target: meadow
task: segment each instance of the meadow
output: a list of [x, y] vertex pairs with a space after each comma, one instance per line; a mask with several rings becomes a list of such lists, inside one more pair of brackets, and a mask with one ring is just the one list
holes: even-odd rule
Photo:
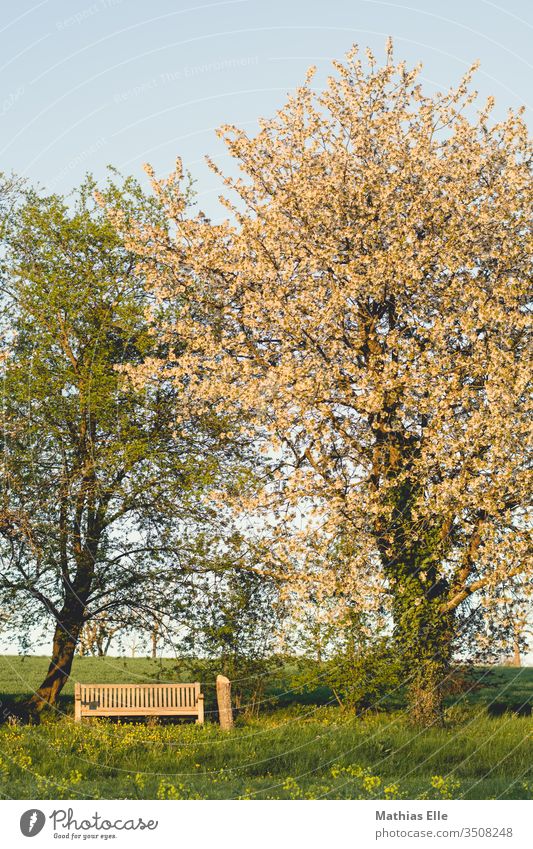
[[[224, 734], [212, 720], [202, 727], [186, 723], [156, 723], [92, 720], [76, 726], [72, 720], [72, 681], [67, 685], [58, 710], [46, 713], [40, 725], [4, 725], [0, 726], [0, 793], [3, 798], [51, 798], [304, 799], [533, 798], [533, 721], [530, 712], [533, 695], [533, 669], [499, 668], [478, 670], [478, 684], [449, 702], [445, 727], [415, 730], [397, 705], [359, 716], [332, 704], [331, 694], [323, 686], [301, 693], [291, 691], [289, 668], [270, 683], [264, 708], [258, 717], [239, 717], [233, 730]], [[76, 658], [72, 679], [83, 681], [143, 681], [188, 678], [185, 662], [177, 669], [175, 660], [108, 658]], [[45, 658], [0, 657], [0, 685], [2, 710], [27, 694], [39, 682], [47, 662]], [[209, 686], [204, 686], [208, 705], [213, 703]]]

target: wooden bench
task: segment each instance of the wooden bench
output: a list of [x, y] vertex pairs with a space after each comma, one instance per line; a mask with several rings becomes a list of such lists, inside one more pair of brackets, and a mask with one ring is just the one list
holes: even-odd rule
[[196, 717], [196, 722], [200, 724], [204, 723], [204, 696], [200, 691], [200, 682], [177, 684], [172, 683], [164, 684], [75, 684], [75, 703], [74, 717], [76, 722], [81, 722], [82, 717], [109, 716], [171, 716]]

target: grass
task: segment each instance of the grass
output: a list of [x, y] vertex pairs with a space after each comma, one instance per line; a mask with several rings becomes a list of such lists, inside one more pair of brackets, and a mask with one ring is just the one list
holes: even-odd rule
[[[75, 657], [71, 677], [63, 690], [59, 708], [64, 712], [71, 709], [75, 680], [84, 683], [131, 683], [197, 680], [197, 672], [191, 673], [188, 659], [180, 662], [170, 658], [84, 657]], [[471, 705], [486, 706], [495, 713], [500, 713], [504, 710], [519, 710], [521, 706], [533, 703], [533, 668], [500, 667], [480, 667], [472, 674], [467, 694], [449, 698], [450, 705], [458, 699]], [[4, 703], [27, 697], [42, 681], [47, 671], [49, 659], [43, 656], [24, 656], [0, 655], [0, 701]], [[301, 692], [294, 689], [293, 679], [296, 672], [295, 665], [288, 664], [281, 670], [277, 669], [266, 688], [265, 698], [271, 698], [276, 707], [289, 707], [293, 704], [327, 706], [335, 702], [334, 693], [326, 686], [320, 685], [320, 667], [316, 672], [316, 686]], [[206, 674], [203, 686], [208, 703], [213, 704], [214, 686], [209, 680], [212, 676]], [[391, 709], [400, 709], [405, 705], [400, 694], [388, 700]]]
[[[381, 712], [358, 718], [348, 711], [315, 704], [328, 694], [321, 691], [302, 695], [307, 702], [269, 710], [256, 719], [239, 719], [233, 732], [224, 734], [213, 722], [201, 727], [186, 723], [153, 724], [88, 720], [80, 726], [72, 723], [71, 706], [72, 683], [68, 685], [60, 711], [48, 715], [39, 726], [0, 726], [0, 794], [5, 798], [207, 798], [278, 798], [289, 799], [314, 798], [412, 798], [520, 799], [533, 797], [533, 720], [510, 711], [531, 700], [533, 689], [533, 669], [500, 668], [477, 671], [484, 684], [449, 707], [447, 727], [413, 730], [402, 711]], [[186, 667], [176, 676], [175, 662], [145, 659], [85, 658], [76, 661], [72, 679], [83, 681], [133, 681], [187, 678]], [[3, 703], [26, 694], [40, 681], [47, 662], [44, 658], [0, 657], [0, 679]], [[272, 683], [271, 691], [286, 692], [289, 681], [280, 677]], [[491, 711], [495, 704], [503, 705], [506, 711]]]

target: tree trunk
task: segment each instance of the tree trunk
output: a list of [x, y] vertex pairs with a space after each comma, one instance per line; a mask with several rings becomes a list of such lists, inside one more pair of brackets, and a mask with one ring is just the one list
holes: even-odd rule
[[396, 641], [401, 659], [404, 677], [406, 683], [408, 707], [411, 720], [417, 725], [426, 727], [436, 724], [442, 724], [444, 719], [444, 701], [446, 682], [449, 677], [451, 666], [453, 633], [452, 626], [452, 617], [440, 615], [439, 604], [424, 604], [425, 610], [416, 610], [416, 615], [401, 623], [396, 636]]
[[450, 673], [453, 649], [454, 619], [453, 611], [444, 615], [441, 610], [442, 597], [435, 584], [424, 594], [424, 588], [411, 581], [404, 584], [399, 596], [393, 602], [396, 644], [406, 684], [409, 715], [414, 724], [424, 727], [444, 723], [444, 699], [447, 679]]
[[373, 470], [376, 492], [380, 493], [384, 487], [383, 514], [375, 519], [374, 530], [385, 574], [389, 582], [394, 628], [393, 636], [395, 651], [406, 685], [411, 718], [418, 725], [428, 726], [443, 720], [443, 686], [451, 664], [455, 620], [454, 611], [442, 614], [442, 605], [449, 592], [449, 585], [440, 568], [445, 557], [449, 536], [446, 521], [437, 517], [423, 528], [417, 517], [417, 504], [424, 497], [414, 468], [421, 449], [421, 439], [398, 427], [394, 419], [397, 401], [393, 396], [388, 402], [388, 406], [378, 418], [379, 425], [373, 457]]
[[431, 562], [431, 550], [418, 549], [402, 553], [410, 555], [399, 562], [390, 561], [386, 569], [390, 582], [390, 590], [392, 597], [393, 637], [394, 649], [406, 687], [408, 704], [411, 718], [416, 725], [427, 726], [443, 722], [444, 685], [449, 674], [452, 657], [455, 619], [454, 612], [442, 613], [442, 603], [448, 591], [448, 583], [439, 576], [437, 564]]
[[396, 650], [406, 683], [408, 704], [411, 718], [414, 723], [424, 727], [443, 722], [445, 686], [451, 666], [455, 625], [455, 611], [442, 612], [442, 606], [449, 594], [449, 583], [442, 575], [440, 568], [443, 555], [442, 526], [438, 523], [421, 533], [411, 518], [412, 487], [406, 486], [395, 495], [397, 499], [393, 513], [394, 551], [396, 555], [390, 556], [383, 546], [385, 568], [390, 584]]
[[443, 724], [444, 716], [443, 695], [443, 685], [448, 674], [448, 667], [440, 660], [425, 659], [420, 663], [408, 688], [408, 709], [411, 720], [416, 726], [427, 727], [436, 724]]
[[76, 617], [71, 610], [68, 616], [64, 610], [65, 616], [61, 622], [57, 622], [54, 634], [52, 656], [46, 677], [27, 704], [30, 709], [39, 712], [47, 705], [54, 705], [62, 689], [69, 677], [76, 648], [83, 624], [83, 611]]
[[157, 659], [157, 652], [158, 636], [159, 626], [157, 622], [155, 622], [152, 629], [151, 636], [151, 640], [152, 648], [151, 655], [153, 659]]
[[515, 667], [521, 667], [521, 656], [520, 645], [518, 637], [515, 637], [513, 644], [513, 656], [512, 665]]

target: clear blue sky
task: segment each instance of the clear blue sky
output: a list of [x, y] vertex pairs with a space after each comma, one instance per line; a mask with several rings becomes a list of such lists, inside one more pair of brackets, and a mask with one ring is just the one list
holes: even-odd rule
[[318, 86], [329, 72], [331, 58], [341, 58], [353, 42], [370, 46], [382, 58], [386, 36], [394, 36], [397, 55], [411, 63], [424, 62], [423, 78], [429, 90], [446, 87], [457, 80], [474, 58], [482, 61], [476, 84], [482, 95], [495, 94], [500, 112], [511, 106], [526, 105], [532, 89], [531, 39], [533, 32], [533, 4], [528, 0], [450, 0], [446, 3], [433, 0], [254, 0], [56, 0], [21, 0], [4, 6], [0, 32], [0, 170], [14, 170], [49, 189], [67, 192], [89, 170], [101, 177], [108, 162], [137, 175], [148, 159], [162, 176], [171, 170], [178, 154], [196, 178], [201, 207], [214, 215], [219, 184], [202, 159], [207, 152], [224, 165], [225, 151], [213, 128], [226, 121], [252, 129], [258, 116], [271, 115], [303, 77], [306, 67], [319, 65]]

